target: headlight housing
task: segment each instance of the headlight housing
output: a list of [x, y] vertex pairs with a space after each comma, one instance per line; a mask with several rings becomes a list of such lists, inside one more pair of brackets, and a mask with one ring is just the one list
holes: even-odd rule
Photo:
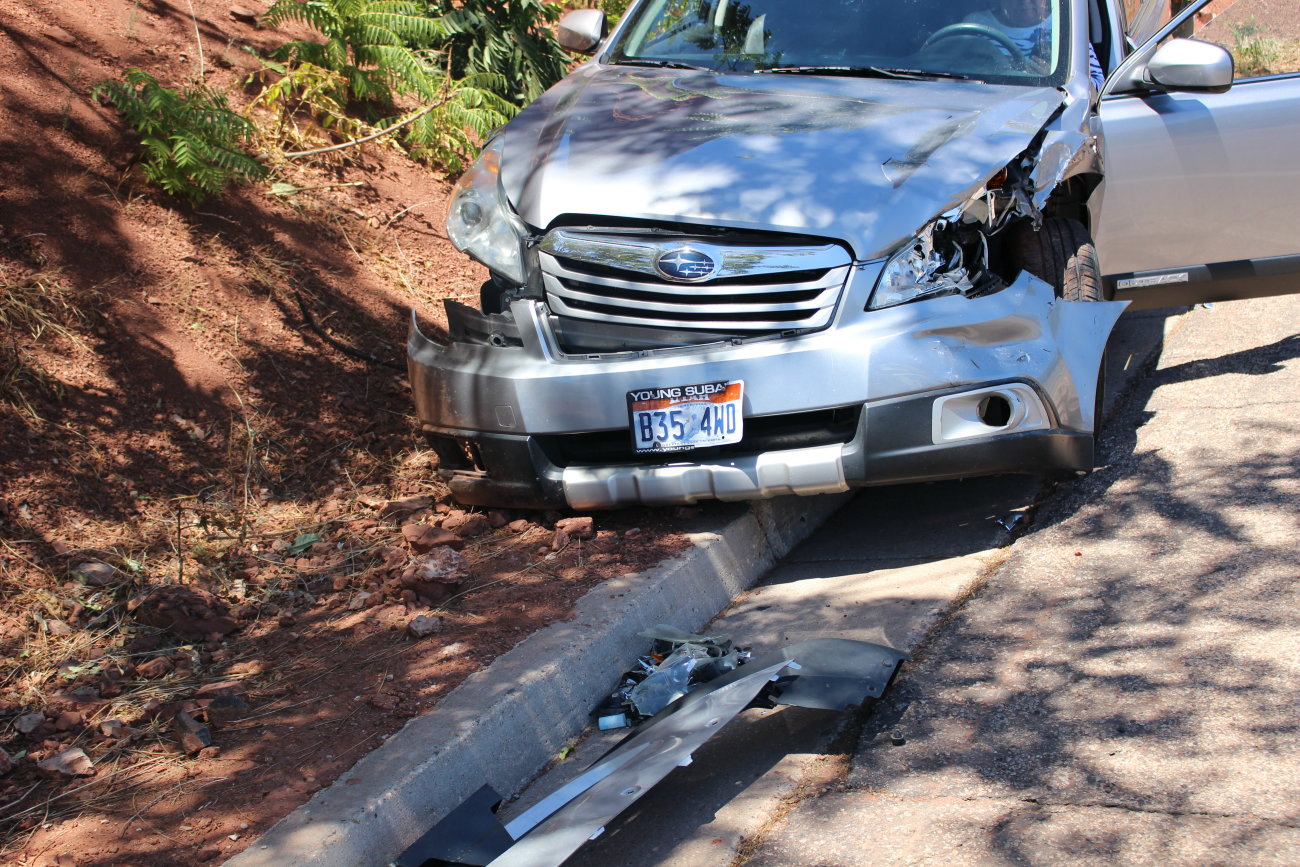
[[519, 284], [526, 282], [522, 243], [528, 232], [526, 225], [512, 210], [500, 182], [501, 145], [499, 140], [489, 144], [456, 184], [452, 195], [447, 221], [448, 236], [455, 247], [483, 264], [493, 271]]
[[956, 242], [953, 224], [947, 218], [939, 218], [925, 227], [917, 237], [899, 249], [884, 267], [867, 305], [868, 310], [880, 309], [919, 300], [953, 294], [968, 294], [972, 289], [971, 277], [965, 265], [962, 247]]

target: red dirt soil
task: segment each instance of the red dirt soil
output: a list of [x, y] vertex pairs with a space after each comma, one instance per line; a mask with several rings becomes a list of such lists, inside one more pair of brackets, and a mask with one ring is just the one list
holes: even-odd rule
[[[145, 185], [133, 163], [135, 144], [114, 110], [89, 98], [93, 85], [135, 65], [172, 87], [200, 74], [195, 25], [202, 34], [204, 77], [240, 105], [248, 99], [240, 81], [259, 67], [245, 47], [264, 52], [287, 39], [210, 0], [175, 5], [157, 0], [103, 0], [94, 4], [34, 0], [0, 7], [0, 165], [0, 270], [6, 305], [30, 297], [66, 328], [34, 334], [15, 319], [0, 319], [0, 833], [0, 862], [27, 865], [184, 865], [220, 861], [242, 848], [465, 678], [538, 628], [570, 615], [573, 602], [601, 580], [650, 566], [689, 545], [677, 526], [699, 509], [597, 514], [593, 529], [556, 533], [559, 514], [467, 513], [449, 500], [417, 433], [404, 374], [404, 334], [410, 307], [436, 325], [442, 298], [474, 299], [485, 272], [452, 249], [441, 229], [450, 185], [443, 176], [381, 145], [330, 163], [277, 167], [275, 179], [303, 186], [363, 182], [280, 198], [253, 184], [191, 208]], [[413, 573], [416, 557], [438, 538], [460, 551], [467, 574], [427, 582]], [[94, 776], [46, 778], [35, 765], [80, 747], [94, 764]], [[333, 340], [398, 368], [357, 360], [328, 345], [303, 321], [299, 298]], [[406, 625], [419, 614], [432, 617], [428, 638], [411, 638]], [[186, 722], [211, 734], [211, 748], [185, 731]]]

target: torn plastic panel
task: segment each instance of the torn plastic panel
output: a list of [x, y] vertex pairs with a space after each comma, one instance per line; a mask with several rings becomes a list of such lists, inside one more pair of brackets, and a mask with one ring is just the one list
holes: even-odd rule
[[441, 867], [446, 864], [500, 867], [545, 867], [562, 864], [588, 840], [600, 835], [606, 825], [677, 767], [689, 762], [691, 755], [743, 709], [752, 705], [788, 704], [840, 710], [881, 696], [908, 655], [884, 646], [844, 639], [821, 639], [802, 642], [758, 658], [687, 693], [638, 728], [578, 777], [502, 827], [491, 814], [501, 798], [486, 785], [445, 817], [393, 862], [394, 867]]

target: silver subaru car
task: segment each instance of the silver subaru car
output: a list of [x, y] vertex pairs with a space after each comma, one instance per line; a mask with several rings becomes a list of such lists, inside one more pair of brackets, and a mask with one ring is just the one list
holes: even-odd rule
[[1286, 74], [1234, 81], [1233, 57], [1219, 45], [1181, 37], [1204, 0], [1176, 14], [1156, 0], [640, 0], [608, 35], [600, 11], [578, 9], [561, 20], [561, 41], [593, 56], [494, 135], [455, 189], [447, 224], [452, 243], [492, 272], [476, 308], [448, 300], [446, 333], [411, 321], [409, 367], [417, 412], [455, 497], [465, 504], [583, 509], [838, 492], [854, 487], [1012, 472], [1066, 472], [1092, 469], [1107, 338], [1126, 303], [1149, 307], [1300, 291], [1300, 77]]

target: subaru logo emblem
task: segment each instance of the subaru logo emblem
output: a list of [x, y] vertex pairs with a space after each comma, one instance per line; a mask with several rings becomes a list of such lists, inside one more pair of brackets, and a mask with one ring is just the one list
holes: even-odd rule
[[683, 282], [695, 282], [707, 279], [713, 276], [717, 268], [717, 264], [711, 256], [685, 246], [661, 253], [655, 261], [655, 266], [661, 275], [671, 280]]

